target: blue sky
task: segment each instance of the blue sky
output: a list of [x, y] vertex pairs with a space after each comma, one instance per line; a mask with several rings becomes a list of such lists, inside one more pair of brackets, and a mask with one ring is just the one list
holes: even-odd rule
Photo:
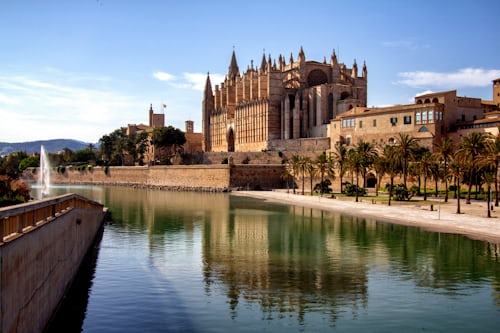
[[295, 60], [302, 46], [307, 60], [321, 61], [335, 50], [340, 61], [350, 67], [355, 59], [360, 66], [366, 61], [368, 72], [368, 106], [381, 106], [410, 103], [415, 95], [430, 91], [457, 90], [459, 95], [492, 100], [492, 79], [500, 78], [500, 40], [498, 22], [500, 0], [460, 1], [421, 0], [339, 1], [335, 0], [285, 1], [236, 1], [70, 0], [0, 0], [0, 142], [13, 142], [65, 138], [95, 143], [103, 136], [122, 126], [148, 122], [147, 113], [150, 103], [158, 113], [163, 103], [168, 104], [165, 113], [166, 123], [184, 130], [184, 120], [194, 120], [196, 131], [201, 131], [201, 103], [206, 74], [210, 72], [212, 84], [221, 83], [227, 71], [234, 46], [240, 71], [244, 71], [252, 62], [259, 65], [263, 52], [276, 60], [281, 53], [288, 60], [292, 52]]

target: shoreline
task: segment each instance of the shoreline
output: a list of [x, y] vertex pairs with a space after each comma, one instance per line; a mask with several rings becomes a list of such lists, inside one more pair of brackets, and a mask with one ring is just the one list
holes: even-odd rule
[[[378, 221], [416, 227], [429, 231], [456, 234], [462, 235], [472, 239], [490, 242], [496, 244], [500, 244], [500, 207], [495, 207], [491, 214], [491, 218], [487, 217], [487, 206], [485, 201], [473, 201], [469, 204], [465, 204], [465, 200], [461, 199], [461, 214], [456, 214], [456, 199], [449, 199], [448, 203], [440, 202], [436, 199], [424, 204], [412, 203], [404, 203], [396, 202], [390, 206], [385, 203], [375, 203], [367, 202], [371, 197], [360, 197], [361, 202], [355, 202], [354, 198], [344, 199], [335, 199], [323, 197], [289, 193], [280, 190], [274, 191], [231, 191], [232, 195], [246, 196], [261, 199], [272, 202], [299, 206], [337, 212], [357, 217], [372, 218]], [[431, 202], [434, 206], [434, 210], [430, 210]]]

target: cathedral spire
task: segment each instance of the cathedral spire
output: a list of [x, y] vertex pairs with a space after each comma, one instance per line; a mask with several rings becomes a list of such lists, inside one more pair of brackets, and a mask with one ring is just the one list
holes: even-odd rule
[[366, 79], [367, 77], [367, 71], [366, 62], [365, 60], [363, 65], [362, 72], [362, 77]]
[[238, 63], [237, 65], [236, 57], [234, 49], [233, 49], [230, 66], [229, 65], [228, 76], [229, 80], [234, 80], [236, 77], [240, 75], [239, 70]]
[[260, 68], [261, 72], [265, 72], [267, 67], [267, 62], [266, 57], [264, 52], [263, 54]]
[[212, 87], [210, 79], [209, 73], [207, 73], [207, 77], [204, 91], [204, 95], [205, 97], [210, 96], [210, 97], [213, 96]]
[[303, 50], [303, 47], [301, 46], [298, 57], [298, 61], [301, 63], [305, 62], [305, 54]]

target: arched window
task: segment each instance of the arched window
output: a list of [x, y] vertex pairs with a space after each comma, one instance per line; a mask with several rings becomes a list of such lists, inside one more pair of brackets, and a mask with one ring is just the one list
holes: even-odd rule
[[350, 96], [349, 92], [344, 91], [344, 92], [341, 93], [340, 98], [342, 100], [344, 100], [350, 97]]
[[420, 100], [417, 100], [416, 104], [422, 104], [422, 100], [418, 99]]
[[311, 87], [323, 84], [328, 82], [328, 78], [326, 74], [322, 71], [318, 69], [315, 69], [310, 72], [308, 76], [308, 85]]
[[435, 96], [432, 100], [433, 103], [439, 103], [437, 96], [436, 98]]
[[417, 131], [421, 133], [424, 132], [429, 132], [429, 129], [425, 126], [423, 126]]
[[430, 99], [428, 98], [426, 99], [425, 99], [424, 103], [430, 103]]
[[334, 107], [333, 102], [334, 102], [333, 98], [333, 94], [331, 92], [328, 96], [328, 111], [329, 119], [333, 119], [334, 117]]

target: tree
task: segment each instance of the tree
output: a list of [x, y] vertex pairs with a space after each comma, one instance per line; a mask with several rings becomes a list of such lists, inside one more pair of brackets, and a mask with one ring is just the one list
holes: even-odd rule
[[396, 146], [386, 145], [383, 151], [383, 155], [386, 161], [386, 173], [390, 176], [389, 193], [389, 198], [388, 205], [391, 206], [391, 200], [393, 195], [394, 183], [394, 179], [401, 169], [400, 162], [401, 164], [401, 160], [397, 158], [399, 152]]
[[477, 158], [482, 154], [485, 148], [486, 134], [482, 132], [472, 132], [463, 138], [457, 151], [457, 156], [466, 162], [466, 167], [468, 186], [468, 191], [466, 199], [466, 203], [470, 205], [470, 200], [472, 185], [476, 180], [477, 183], [478, 160]]
[[437, 162], [435, 164], [431, 153], [428, 149], [421, 154], [421, 155], [419, 160], [417, 164], [420, 175], [422, 175], [424, 179], [424, 200], [427, 200], [427, 181], [428, 175], [432, 173], [432, 169], [434, 165], [437, 166]]
[[359, 174], [360, 174], [363, 167], [363, 162], [362, 157], [358, 149], [354, 148], [353, 148], [348, 151], [347, 155], [347, 159], [349, 167], [356, 177], [356, 197], [355, 201], [358, 202], [358, 192], [357, 188], [359, 187]]
[[438, 159], [443, 161], [443, 177], [445, 184], [445, 196], [444, 201], [448, 203], [448, 165], [449, 161], [452, 156], [454, 149], [454, 143], [451, 138], [445, 137], [447, 138], [442, 138], [440, 143], [436, 145], [436, 149], [435, 153], [437, 154]]
[[26, 202], [30, 200], [30, 191], [28, 187], [21, 181], [17, 179], [13, 179], [6, 175], [0, 175], [0, 207], [8, 206]]
[[302, 189], [301, 194], [304, 195], [305, 179], [305, 175], [307, 170], [310, 168], [311, 162], [310, 158], [308, 157], [301, 156], [299, 159], [299, 166], [301, 173], [302, 185]]
[[360, 169], [363, 179], [363, 187], [366, 187], [366, 178], [367, 170], [372, 166], [377, 153], [373, 145], [363, 140], [360, 140], [356, 147], [357, 153], [361, 162]]
[[[186, 141], [185, 134], [180, 130], [171, 126], [156, 128], [153, 131], [152, 138], [154, 147], [160, 151], [160, 162], [169, 163], [171, 158], [177, 154], [181, 152], [181, 147]], [[163, 152], [165, 152], [167, 156], [163, 156]]]
[[317, 158], [314, 163], [315, 168], [317, 172], [320, 176], [320, 195], [323, 194], [323, 189], [324, 177], [331, 178], [333, 181], [335, 177], [334, 169], [334, 165], [333, 160], [331, 154], [327, 155], [324, 151]]
[[344, 192], [343, 191], [343, 175], [344, 177], [346, 171], [347, 151], [348, 151], [345, 145], [341, 144], [336, 144], [332, 155], [335, 162], [339, 170], [340, 188], [340, 193]]
[[300, 172], [300, 168], [301, 158], [299, 155], [293, 155], [289, 161], [287, 161], [287, 163], [286, 167], [288, 171], [292, 177], [293, 181], [293, 192], [295, 195], [296, 191], [296, 187], [295, 183], [296, 179]]
[[414, 151], [418, 146], [417, 139], [406, 133], [400, 133], [397, 140], [398, 142], [396, 146], [399, 154], [399, 158], [401, 159], [402, 163], [403, 183], [406, 188], [407, 184], [408, 163], [412, 156]]
[[384, 175], [385, 175], [387, 166], [387, 160], [383, 154], [383, 150], [381, 154], [380, 151], [375, 158], [372, 165], [375, 172], [377, 176], [377, 183], [375, 188], [377, 197], [379, 194], [380, 184]]
[[455, 190], [457, 194], [457, 208], [456, 213], [459, 214], [461, 213], [460, 201], [461, 197], [461, 178], [463, 171], [463, 169], [464, 163], [462, 159], [457, 155], [451, 158], [450, 161], [449, 165], [450, 175], [453, 177], [455, 185]]
[[485, 152], [484, 151], [485, 156], [484, 159], [488, 160], [488, 163], [493, 169], [495, 193], [495, 206], [497, 207], [499, 206], [498, 183], [498, 174], [500, 162], [500, 136], [499, 135], [495, 136], [489, 136], [486, 141]]

